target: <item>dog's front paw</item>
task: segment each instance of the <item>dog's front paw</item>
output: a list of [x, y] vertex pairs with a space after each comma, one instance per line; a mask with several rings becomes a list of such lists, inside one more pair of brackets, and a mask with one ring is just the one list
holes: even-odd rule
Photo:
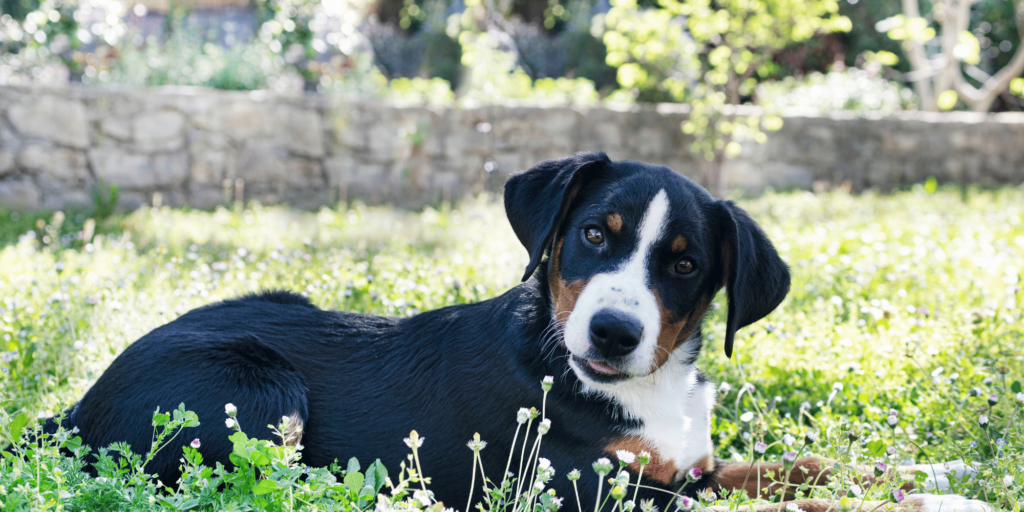
[[942, 491], [946, 490], [950, 488], [949, 479], [954, 476], [958, 479], [962, 479], [966, 475], [974, 476], [977, 472], [977, 465], [970, 466], [966, 464], [961, 460], [955, 460], [936, 464], [925, 465], [905, 466], [900, 469], [905, 470], [907, 475], [912, 475], [917, 471], [923, 472], [927, 477], [923, 485], [923, 489]]
[[973, 500], [957, 495], [948, 495], [916, 494], [908, 497], [904, 502], [904, 509], [909, 511], [920, 512], [996, 512], [996, 508], [978, 500]]

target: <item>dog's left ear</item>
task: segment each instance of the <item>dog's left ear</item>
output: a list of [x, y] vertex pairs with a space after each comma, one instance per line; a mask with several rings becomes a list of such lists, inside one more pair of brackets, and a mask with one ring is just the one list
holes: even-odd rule
[[526, 281], [536, 269], [552, 242], [556, 231], [570, 208], [572, 202], [584, 184], [595, 176], [611, 161], [604, 152], [594, 153], [580, 153], [568, 158], [544, 161], [531, 169], [511, 176], [504, 187], [504, 203], [507, 216], [515, 233], [530, 255], [530, 260], [522, 280]]
[[764, 232], [749, 216], [746, 212], [730, 201], [718, 201], [720, 224], [723, 228], [722, 251], [724, 262], [723, 274], [728, 300], [728, 309], [724, 349], [728, 358], [732, 355], [736, 331], [766, 316], [780, 304], [790, 290], [790, 275], [789, 270]]

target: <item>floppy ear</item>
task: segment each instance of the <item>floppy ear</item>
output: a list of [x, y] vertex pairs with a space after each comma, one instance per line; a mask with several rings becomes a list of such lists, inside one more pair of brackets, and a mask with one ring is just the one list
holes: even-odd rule
[[544, 254], [551, 244], [557, 228], [566, 215], [573, 200], [584, 184], [598, 174], [599, 170], [611, 162], [604, 152], [594, 153], [579, 153], [571, 157], [543, 162], [529, 170], [514, 175], [505, 183], [504, 202], [507, 216], [515, 233], [530, 255], [530, 260], [522, 280], [526, 281], [541, 262]]
[[790, 286], [789, 270], [765, 234], [746, 212], [730, 201], [719, 201], [723, 229], [723, 240], [724, 278], [728, 300], [728, 309], [724, 349], [727, 356], [731, 358], [736, 331], [766, 316], [778, 306], [788, 293]]

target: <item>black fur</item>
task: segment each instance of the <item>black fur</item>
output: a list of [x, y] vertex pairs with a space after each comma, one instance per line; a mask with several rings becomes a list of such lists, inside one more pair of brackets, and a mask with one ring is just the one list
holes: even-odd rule
[[[152, 411], [173, 409], [183, 401], [203, 422], [180, 435], [182, 446], [199, 437], [206, 462], [228, 464], [230, 430], [224, 425], [226, 403], [237, 405], [239, 423], [250, 436], [270, 438], [268, 426], [295, 412], [304, 422], [302, 461], [314, 467], [356, 456], [365, 464], [379, 457], [393, 473], [409, 452], [402, 440], [415, 428], [425, 440], [420, 457], [437, 497], [449, 506], [464, 507], [473, 458], [465, 443], [478, 431], [489, 444], [481, 454], [489, 477], [499, 478], [509, 452], [518, 407], [541, 406], [540, 380], [548, 374], [557, 378], [547, 402], [547, 415], [553, 424], [541, 450], [558, 472], [552, 484], [563, 497], [574, 494], [564, 475], [576, 467], [585, 473], [578, 483], [584, 509], [592, 506], [598, 480], [589, 469], [612, 437], [638, 425], [616, 413], [616, 404], [597, 395], [578, 395], [579, 380], [567, 367], [565, 347], [541, 348], [553, 318], [546, 255], [560, 226], [567, 229], [613, 200], [624, 209], [650, 198], [653, 187], [668, 189], [678, 210], [673, 227], [692, 233], [691, 256], [708, 270], [694, 290], [663, 288], [665, 300], [681, 307], [728, 276], [730, 333], [768, 313], [784, 295], [789, 275], [762, 232], [735, 206], [717, 201], [698, 186], [666, 168], [631, 162], [612, 162], [603, 154], [583, 154], [563, 160], [549, 161], [510, 179], [505, 194], [508, 219], [531, 256], [526, 282], [493, 299], [474, 304], [447, 307], [402, 320], [319, 310], [302, 297], [281, 291], [252, 295], [196, 309], [144, 336], [125, 350], [65, 418], [65, 427], [78, 427], [85, 442], [94, 448], [125, 440], [137, 451], [149, 449]], [[169, 486], [179, 478], [180, 446], [164, 449], [149, 467]], [[572, 252], [567, 243], [562, 273], [593, 271], [601, 263]], [[684, 490], [689, 496], [713, 482], [708, 474]], [[733, 255], [729, 269], [721, 268], [722, 249]], [[668, 496], [641, 489], [640, 498]], [[666, 253], [657, 264], [668, 264], [676, 255]], [[676, 491], [678, 484], [661, 487]]]

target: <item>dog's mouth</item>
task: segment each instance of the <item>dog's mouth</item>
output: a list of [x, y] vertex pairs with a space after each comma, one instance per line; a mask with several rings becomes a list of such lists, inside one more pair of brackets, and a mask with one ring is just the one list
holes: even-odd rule
[[628, 379], [628, 375], [606, 362], [588, 359], [573, 355], [572, 354], [571, 359], [575, 364], [574, 366], [589, 379], [595, 381], [603, 383], [610, 383], [617, 382]]

